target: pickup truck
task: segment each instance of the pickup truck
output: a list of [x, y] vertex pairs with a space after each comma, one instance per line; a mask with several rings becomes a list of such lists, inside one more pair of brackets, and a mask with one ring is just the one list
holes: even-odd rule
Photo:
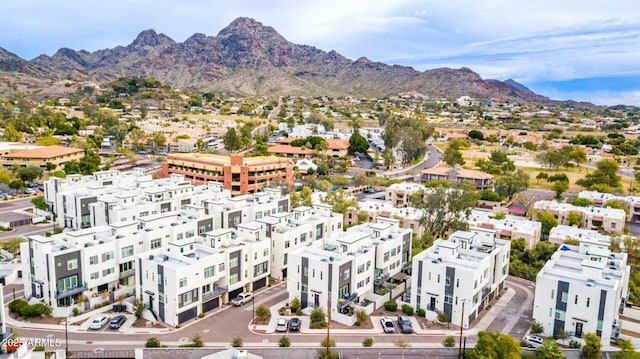
[[241, 306], [251, 301], [254, 297], [253, 293], [249, 292], [245, 292], [238, 294], [238, 296], [237, 296], [231, 300], [231, 303], [235, 306]]

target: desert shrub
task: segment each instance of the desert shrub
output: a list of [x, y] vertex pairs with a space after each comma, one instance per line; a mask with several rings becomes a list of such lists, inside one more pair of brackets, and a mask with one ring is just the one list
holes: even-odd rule
[[289, 338], [286, 336], [282, 336], [279, 341], [279, 347], [290, 347], [291, 343]]
[[[329, 347], [335, 347], [336, 345], [335, 340], [331, 338], [329, 338]], [[327, 339], [325, 336], [321, 342], [321, 346], [323, 347], [327, 347]]]
[[301, 308], [301, 303], [299, 299], [298, 298], [294, 298], [291, 302], [290, 304], [290, 308], [292, 313], [297, 313]]
[[455, 345], [455, 340], [454, 336], [450, 335], [449, 335], [445, 337], [442, 343], [444, 347], [454, 347]]
[[374, 339], [371, 337], [365, 337], [362, 343], [363, 347], [372, 347], [373, 343], [374, 343]]
[[232, 347], [242, 347], [243, 345], [243, 339], [240, 337], [234, 337], [231, 343]]
[[410, 316], [413, 315], [414, 311], [413, 307], [407, 304], [403, 304], [402, 307], [402, 311], [406, 314]]
[[324, 322], [325, 320], [325, 315], [324, 310], [320, 307], [316, 307], [316, 309], [315, 307], [311, 313], [310, 318], [310, 320], [313, 322]]
[[384, 306], [385, 310], [394, 312], [395, 311], [397, 310], [397, 304], [395, 301], [391, 300], [384, 302]]
[[421, 308], [420, 308], [416, 310], [416, 314], [420, 317], [424, 317], [426, 316], [426, 312], [425, 309]]
[[158, 338], [152, 337], [150, 338], [148, 338], [147, 343], [146, 341], [145, 347], [150, 348], [157, 348], [161, 347], [161, 343]]

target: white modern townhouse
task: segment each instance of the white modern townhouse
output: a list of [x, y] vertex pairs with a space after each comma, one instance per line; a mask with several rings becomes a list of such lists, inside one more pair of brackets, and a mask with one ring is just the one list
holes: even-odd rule
[[529, 220], [525, 217], [510, 215], [505, 215], [503, 219], [498, 219], [496, 213], [488, 210], [475, 208], [471, 210], [471, 214], [467, 219], [467, 223], [472, 227], [477, 227], [489, 229], [495, 229], [500, 238], [513, 240], [520, 239], [524, 240], [528, 249], [532, 249], [540, 242], [542, 226], [540, 222]]
[[589, 241], [589, 242], [593, 241], [596, 243], [600, 243], [603, 245], [609, 245], [611, 241], [611, 237], [609, 235], [603, 234], [595, 230], [579, 228], [574, 226], [558, 225], [550, 230], [548, 241], [551, 243], [559, 245], [563, 244], [566, 240]]
[[[170, 242], [166, 248], [158, 248], [138, 255], [138, 280], [136, 284], [136, 293], [159, 320], [175, 326], [221, 306], [241, 292], [253, 291], [268, 285], [270, 254], [270, 239], [260, 235], [260, 227], [252, 225], [239, 224], [237, 228], [215, 229], [204, 234], [204, 238], [196, 237]], [[249, 313], [246, 320], [252, 318]]]
[[57, 224], [60, 228], [75, 229], [84, 229], [93, 226], [127, 221], [154, 214], [177, 211], [188, 205], [203, 205], [206, 200], [216, 200], [223, 201], [230, 197], [230, 192], [225, 190], [218, 183], [196, 186], [185, 180], [182, 175], [172, 175], [168, 178], [155, 179], [141, 171], [128, 172], [102, 171], [89, 176], [72, 175], [64, 179], [50, 178], [45, 185], [46, 198], [57, 218]]
[[288, 266], [288, 253], [294, 250], [331, 237], [336, 233], [343, 231], [343, 215], [333, 212], [331, 206], [323, 203], [316, 203], [311, 207], [303, 206], [295, 208], [289, 213], [277, 213], [257, 219], [256, 223], [261, 224], [264, 229], [264, 235], [271, 240], [271, 250], [272, 254], [270, 271], [272, 277], [281, 280], [287, 278]]
[[203, 204], [205, 208], [206, 213], [213, 215], [216, 219], [214, 226], [215, 229], [222, 228], [234, 228], [239, 224], [253, 221], [276, 214], [287, 213], [290, 211], [290, 201], [288, 195], [282, 195], [279, 189], [266, 188], [259, 192], [232, 197], [217, 199], [205, 200]]
[[466, 328], [490, 303], [504, 288], [506, 279], [509, 273], [510, 241], [499, 239], [496, 230], [471, 227], [469, 231], [456, 231], [447, 240], [439, 239], [429, 248], [414, 256], [412, 263], [411, 294], [410, 304], [414, 307], [447, 314], [451, 322]]
[[136, 266], [135, 255], [157, 248], [165, 247], [170, 241], [193, 238], [213, 229], [213, 217], [204, 214], [204, 208], [186, 205], [184, 210], [150, 215], [138, 219], [91, 227], [74, 231], [69, 231], [47, 237], [39, 235], [29, 236], [27, 241], [21, 244], [21, 253], [25, 254], [22, 261], [23, 277], [26, 298], [41, 298], [54, 307], [78, 304], [83, 301], [84, 308], [88, 309], [106, 301], [113, 301], [132, 293], [136, 283]]
[[601, 228], [608, 233], [619, 234], [623, 232], [627, 215], [624, 210], [612, 208], [603, 208], [594, 206], [586, 207], [575, 206], [571, 204], [545, 200], [535, 202], [534, 206], [535, 210], [551, 212], [557, 219], [560, 224], [568, 224], [568, 216], [573, 213], [581, 216], [582, 220], [581, 228], [597, 230]]
[[557, 336], [563, 332], [575, 338], [580, 338], [586, 333], [595, 333], [602, 338], [604, 343], [608, 343], [609, 338], [617, 339], [621, 327], [619, 316], [623, 312], [628, 295], [628, 284], [630, 272], [626, 253], [612, 253], [609, 249], [609, 244], [606, 240], [580, 236], [578, 246], [562, 244], [537, 275], [533, 318], [543, 326], [545, 335]]
[[423, 228], [420, 224], [424, 211], [413, 207], [404, 207], [402, 208], [394, 207], [390, 201], [373, 199], [366, 199], [358, 202], [358, 208], [348, 208], [344, 215], [346, 225], [353, 225], [358, 224], [361, 214], [366, 213], [368, 217], [366, 219], [370, 222], [376, 222], [378, 217], [394, 218], [399, 220], [400, 227], [412, 230], [419, 239], [423, 234]]
[[582, 191], [578, 193], [578, 197], [590, 200], [594, 202], [594, 205], [600, 207], [604, 205], [608, 202], [614, 200], [619, 201], [626, 205], [629, 209], [629, 213], [628, 220], [634, 222], [640, 222], [640, 196], [620, 196], [608, 193], [603, 193], [596, 191]]
[[345, 232], [338, 233], [320, 243], [299, 248], [289, 253], [288, 275], [287, 288], [290, 300], [299, 298], [303, 308], [321, 307], [327, 312], [330, 307], [331, 319], [344, 324], [351, 325], [355, 323], [355, 311], [361, 309], [371, 313], [386, 300], [389, 296], [380, 297], [374, 293], [376, 280], [383, 281], [398, 274], [406, 267], [410, 258], [411, 244], [411, 230], [399, 228], [398, 220], [379, 218], [377, 223], [369, 223], [353, 227]]

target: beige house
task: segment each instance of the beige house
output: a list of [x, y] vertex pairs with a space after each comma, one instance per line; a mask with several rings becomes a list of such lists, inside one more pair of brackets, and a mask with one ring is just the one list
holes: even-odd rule
[[21, 167], [34, 166], [45, 168], [48, 162], [54, 164], [59, 168], [64, 167], [64, 164], [72, 160], [79, 160], [83, 158], [85, 154], [85, 150], [77, 148], [59, 146], [53, 145], [55, 146], [47, 146], [10, 153], [0, 156], [0, 161], [4, 167], [21, 166]]
[[601, 228], [608, 233], [623, 233], [626, 219], [626, 212], [620, 209], [593, 207], [581, 207], [572, 205], [567, 203], [563, 203], [552, 201], [538, 201], [533, 205], [536, 210], [551, 212], [557, 219], [560, 224], [568, 225], [568, 216], [573, 213], [581, 216], [581, 228], [596, 230]]
[[386, 190], [386, 195], [385, 199], [391, 203], [395, 207], [406, 207], [413, 206], [409, 199], [410, 196], [414, 194], [419, 194], [424, 195], [425, 187], [421, 184], [412, 183], [408, 182], [404, 182], [400, 183], [396, 183], [389, 186]]
[[473, 170], [456, 168], [434, 167], [421, 172], [421, 177], [423, 182], [447, 180], [455, 183], [470, 182], [475, 184], [477, 189], [493, 189], [494, 176], [484, 172]]

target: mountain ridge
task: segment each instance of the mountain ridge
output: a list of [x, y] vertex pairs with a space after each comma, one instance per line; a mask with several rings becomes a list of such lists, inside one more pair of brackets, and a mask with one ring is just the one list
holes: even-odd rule
[[469, 68], [439, 68], [420, 72], [411, 67], [372, 61], [363, 56], [353, 61], [333, 50], [327, 52], [312, 46], [296, 44], [288, 41], [273, 28], [251, 18], [241, 17], [234, 20], [212, 37], [198, 32], [182, 42], [177, 42], [168, 36], [151, 29], [143, 30], [130, 44], [91, 52], [61, 47], [53, 56], [41, 55], [28, 62], [0, 47], [0, 71], [18, 77], [25, 77], [41, 83], [53, 80], [67, 79], [81, 81], [109, 82], [123, 76], [141, 76], [154, 77], [166, 84], [187, 90], [212, 91], [244, 96], [285, 95], [347, 95], [367, 97], [389, 96], [404, 92], [417, 92], [433, 98], [455, 98], [466, 95], [482, 100], [492, 99], [544, 103], [552, 101], [547, 98], [536, 94], [515, 81], [507, 82], [482, 78]]

